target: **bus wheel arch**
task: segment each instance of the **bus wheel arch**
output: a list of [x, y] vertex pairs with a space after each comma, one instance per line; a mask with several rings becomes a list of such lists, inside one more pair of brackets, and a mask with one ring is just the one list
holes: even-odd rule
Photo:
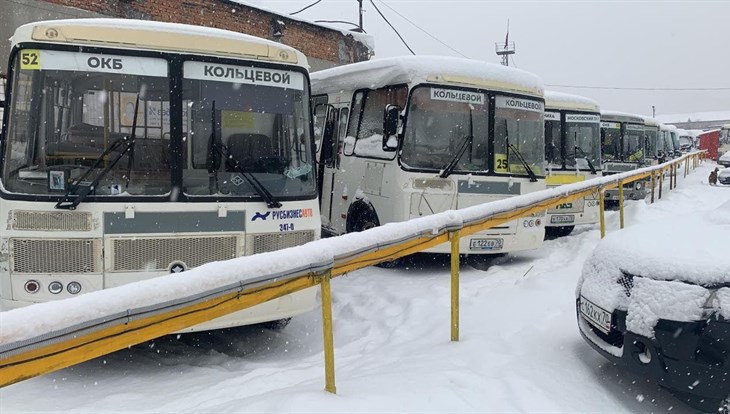
[[379, 219], [374, 207], [371, 202], [366, 199], [360, 199], [353, 202], [348, 209], [346, 223], [346, 231], [347, 233], [363, 231], [380, 225]]

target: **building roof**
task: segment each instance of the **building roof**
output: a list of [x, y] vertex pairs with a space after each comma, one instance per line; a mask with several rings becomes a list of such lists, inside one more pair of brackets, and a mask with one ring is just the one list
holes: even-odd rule
[[674, 123], [697, 122], [722, 121], [730, 121], [730, 110], [725, 110], [723, 111], [700, 112], [694, 113], [666, 114], [667, 115], [656, 115], [656, 119], [664, 123]]

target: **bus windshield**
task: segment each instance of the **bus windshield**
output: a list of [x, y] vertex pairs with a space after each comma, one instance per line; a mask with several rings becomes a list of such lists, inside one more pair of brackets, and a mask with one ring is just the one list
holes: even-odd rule
[[566, 117], [566, 124], [567, 132], [565, 149], [566, 153], [565, 161], [567, 167], [576, 167], [580, 169], [589, 169], [591, 164], [596, 168], [600, 168], [600, 146], [599, 115], [592, 115], [568, 114]]
[[643, 132], [643, 126], [639, 127], [631, 124], [625, 124], [625, 133], [623, 139], [623, 149], [624, 161], [633, 162], [642, 162], [644, 157]]
[[406, 167], [410, 168], [440, 170], [447, 166], [467, 138], [472, 137], [471, 142], [454, 169], [454, 173], [465, 172], [487, 171], [488, 131], [488, 106], [486, 93], [452, 89], [445, 89], [441, 87], [418, 87], [413, 90], [409, 103], [405, 125], [401, 156], [401, 163]]
[[648, 159], [654, 158], [658, 154], [657, 139], [657, 131], [655, 127], [645, 128], [645, 132], [647, 152], [645, 158]]
[[[2, 174], [6, 191], [43, 196], [67, 191], [69, 184], [86, 173], [90, 180], [101, 177], [93, 195], [160, 195], [169, 193], [171, 188], [169, 156], [170, 104], [167, 62], [162, 59], [130, 56], [98, 55], [65, 51], [29, 50], [15, 54], [12, 101], [8, 109], [11, 113], [4, 150], [6, 160]], [[103, 153], [132, 132], [135, 105], [138, 107], [135, 148], [122, 156], [121, 152], [112, 151], [99, 160]], [[113, 165], [111, 169], [102, 176], [102, 170]], [[98, 171], [87, 171], [95, 165]]]
[[620, 160], [620, 136], [621, 138], [620, 124], [616, 123], [603, 123], [611, 125], [607, 126], [603, 126], [601, 133], [602, 137], [601, 142], [601, 149], [602, 159], [605, 161], [615, 161]]
[[[183, 171], [183, 192], [191, 196], [257, 196], [256, 190], [240, 171], [235, 171], [235, 162], [241, 163], [243, 174], [253, 174], [273, 196], [286, 197], [314, 194], [314, 173], [309, 122], [309, 101], [303, 73], [263, 68], [245, 67], [189, 61], [184, 63], [183, 107], [186, 113], [188, 137], [185, 141], [187, 155]], [[225, 147], [228, 159], [222, 157], [217, 149], [211, 147], [214, 142]], [[249, 78], [258, 79], [253, 85], [245, 81]], [[241, 76], [228, 76], [239, 72]]]
[[537, 175], [543, 175], [544, 151], [544, 126], [543, 103], [538, 101], [504, 96], [495, 96], [495, 125], [494, 158], [495, 172], [499, 173], [519, 175], [528, 175], [527, 166]]

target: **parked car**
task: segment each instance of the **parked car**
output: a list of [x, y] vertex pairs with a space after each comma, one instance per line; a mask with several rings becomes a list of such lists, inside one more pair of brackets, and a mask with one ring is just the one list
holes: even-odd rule
[[665, 388], [692, 407], [710, 412], [730, 412], [730, 383], [728, 379], [730, 344], [730, 257], [727, 253], [726, 239], [730, 233], [730, 201], [707, 214], [678, 217], [669, 227], [666, 220], [642, 223], [611, 234], [601, 241], [585, 264], [576, 291], [576, 308], [579, 331], [588, 344], [610, 361], [623, 368], [638, 373]]
[[725, 167], [730, 167], [730, 151], [728, 151], [726, 152], [718, 158], [718, 164], [719, 164]]
[[718, 182], [721, 184], [726, 185], [730, 185], [730, 168], [727, 168], [720, 170], [718, 174]]

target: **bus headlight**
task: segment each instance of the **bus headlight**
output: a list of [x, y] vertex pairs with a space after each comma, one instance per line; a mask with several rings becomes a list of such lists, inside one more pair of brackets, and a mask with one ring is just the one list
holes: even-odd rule
[[54, 294], [58, 294], [62, 292], [63, 290], [63, 286], [61, 282], [57, 281], [53, 281], [48, 285], [48, 289], [50, 293]]
[[79, 293], [82, 289], [81, 283], [77, 282], [74, 281], [67, 284], [67, 290], [70, 294], [74, 295]]
[[38, 281], [34, 280], [29, 280], [25, 283], [24, 288], [28, 293], [33, 294], [37, 293], [40, 289], [40, 285]]

